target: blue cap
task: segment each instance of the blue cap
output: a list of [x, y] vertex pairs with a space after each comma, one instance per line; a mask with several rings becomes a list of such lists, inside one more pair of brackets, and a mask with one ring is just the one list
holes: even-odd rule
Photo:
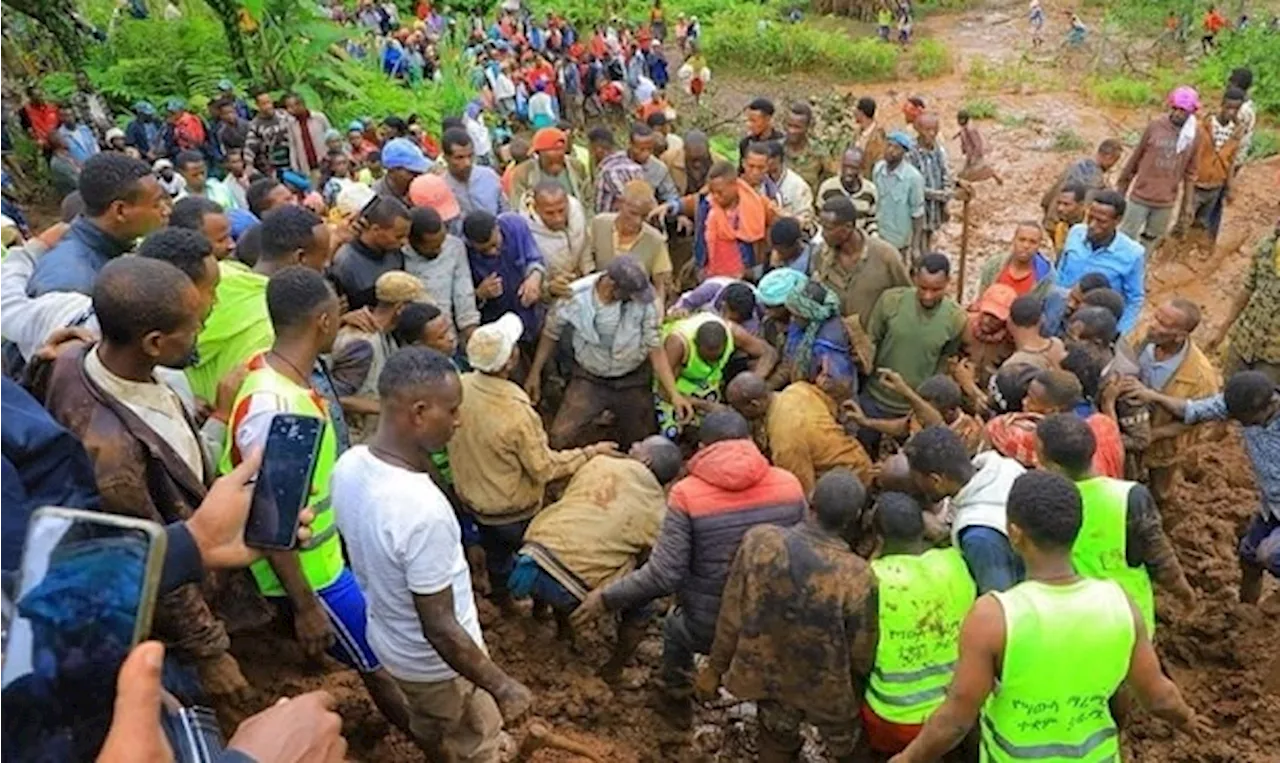
[[347, 130], [350, 132], [354, 131], [363, 132], [365, 128], [363, 122], [360, 120], [353, 120], [348, 126]]
[[225, 78], [218, 81], [217, 86], [218, 90], [226, 92], [234, 90], [234, 86], [231, 80]]
[[175, 113], [184, 110], [186, 105], [184, 100], [180, 98], [175, 97], [169, 99], [166, 103], [166, 110], [171, 113]]
[[899, 130], [895, 130], [886, 136], [888, 141], [897, 144], [907, 151], [912, 151], [915, 147], [915, 141], [906, 132]]
[[293, 170], [285, 170], [280, 173], [280, 181], [295, 191], [295, 192], [306, 193], [311, 190], [311, 184], [308, 178], [304, 175]]
[[381, 154], [383, 167], [387, 170], [402, 169], [421, 174], [429, 171], [431, 167], [430, 163], [417, 145], [405, 138], [396, 138], [389, 141], [383, 146]]
[[149, 115], [155, 115], [156, 111], [154, 106], [150, 103], [146, 101], [140, 101], [134, 104], [134, 111], [141, 114]]
[[226, 215], [231, 227], [230, 233], [233, 239], [237, 240], [251, 227], [258, 224], [259, 220], [253, 213], [247, 210], [238, 208], [234, 208], [226, 211]]

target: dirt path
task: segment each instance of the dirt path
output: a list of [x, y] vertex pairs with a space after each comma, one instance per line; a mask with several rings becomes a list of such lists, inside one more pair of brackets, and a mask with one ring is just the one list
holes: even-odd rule
[[[1163, 662], [1196, 709], [1212, 718], [1217, 728], [1209, 739], [1191, 741], [1140, 711], [1125, 734], [1126, 760], [1138, 763], [1262, 763], [1280, 761], [1280, 697], [1262, 694], [1264, 674], [1274, 657], [1280, 601], [1272, 584], [1262, 609], [1235, 605], [1238, 581], [1234, 549], [1238, 532], [1257, 507], [1257, 495], [1237, 434], [1189, 452], [1172, 504], [1165, 508], [1165, 521], [1201, 603], [1192, 613], [1180, 612], [1160, 596], [1159, 646]], [[974, 97], [995, 103], [1002, 120], [980, 122], [993, 161], [1007, 179], [1003, 188], [987, 183], [971, 206], [970, 300], [980, 260], [1003, 250], [1017, 220], [1040, 218], [1039, 197], [1065, 165], [1106, 137], [1123, 137], [1139, 131], [1154, 112], [1106, 110], [1090, 103], [1063, 73], [1030, 64], [1023, 82], [1005, 90], [978, 90], [967, 74], [975, 64], [989, 70], [1016, 66], [1026, 42], [1020, 11], [1011, 19], [988, 10], [928, 19], [922, 31], [945, 41], [958, 59], [955, 73], [937, 80], [851, 87], [813, 77], [790, 77], [765, 83], [728, 72], [717, 72], [711, 103], [718, 114], [734, 114], [753, 96], [765, 94], [782, 103], [839, 89], [877, 97], [885, 124], [901, 124], [900, 106], [907, 96], [918, 94], [943, 116], [948, 139], [954, 132], [954, 112]], [[487, 610], [486, 639], [498, 663], [531, 686], [537, 697], [536, 712], [560, 732], [589, 744], [611, 763], [754, 760], [749, 706], [700, 712], [692, 746], [670, 736], [647, 702], [661, 648], [656, 628], [641, 649], [638, 664], [627, 672], [627, 688], [613, 690], [593, 675], [592, 668], [606, 660], [605, 640], [596, 637], [577, 654], [555, 639], [553, 626], [526, 617], [498, 623]], [[1245, 168], [1216, 252], [1193, 242], [1166, 247], [1148, 264], [1148, 305], [1176, 292], [1199, 302], [1205, 314], [1201, 333], [1214, 331], [1238, 286], [1253, 243], [1280, 217], [1280, 159]], [[322, 686], [338, 694], [353, 759], [393, 763], [420, 759], [414, 747], [377, 716], [354, 673], [305, 666], [292, 642], [266, 635], [236, 640], [252, 684], [288, 694]], [[1053, 151], [1054, 136], [1069, 131], [1083, 139], [1088, 149], [1072, 152]], [[958, 251], [959, 223], [954, 221], [942, 234], [938, 248], [953, 254]], [[573, 761], [561, 753], [542, 751], [534, 761]], [[812, 762], [825, 760], [811, 743], [805, 757]], [[955, 163], [959, 157], [958, 144], [947, 142]]]

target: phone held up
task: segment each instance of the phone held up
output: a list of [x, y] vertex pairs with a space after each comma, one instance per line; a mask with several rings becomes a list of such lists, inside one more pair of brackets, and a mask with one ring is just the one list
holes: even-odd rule
[[131, 649], [149, 634], [168, 539], [162, 527], [154, 522], [104, 513], [50, 507], [37, 510], [31, 519], [13, 599], [6, 598], [6, 645], [0, 685], [6, 760], [47, 759], [92, 760], [109, 726], [118, 669]]
[[307, 506], [314, 474], [324, 432], [324, 422], [320, 418], [298, 414], [280, 413], [271, 420], [261, 465], [255, 485], [245, 532], [245, 541], [250, 547], [277, 550], [295, 549], [301, 510]]

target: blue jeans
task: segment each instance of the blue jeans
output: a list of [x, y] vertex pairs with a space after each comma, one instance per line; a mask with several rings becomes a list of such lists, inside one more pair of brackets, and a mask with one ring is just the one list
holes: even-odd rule
[[531, 520], [499, 525], [478, 524], [479, 542], [485, 553], [486, 567], [494, 596], [504, 596], [508, 594], [507, 580], [514, 567], [514, 556], [518, 551], [523, 542], [523, 536]]
[[1022, 562], [1013, 551], [1006, 535], [997, 529], [975, 525], [963, 529], [958, 536], [959, 548], [976, 583], [979, 595], [992, 591], [1006, 591], [1025, 578], [1025, 570]]

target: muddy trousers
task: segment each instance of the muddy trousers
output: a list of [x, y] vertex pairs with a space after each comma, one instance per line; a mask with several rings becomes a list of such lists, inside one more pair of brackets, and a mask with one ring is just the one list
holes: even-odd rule
[[758, 732], [758, 759], [760, 763], [792, 763], [797, 760], [803, 743], [800, 732], [801, 723], [807, 720], [817, 728], [830, 756], [838, 763], [852, 763], [859, 736], [859, 723], [856, 717], [836, 719], [814, 717], [797, 708], [771, 700], [762, 700], [757, 703]]
[[499, 525], [478, 524], [479, 542], [484, 551], [486, 568], [494, 598], [500, 600], [508, 598], [508, 580], [515, 563], [515, 555], [519, 550], [523, 542], [523, 536], [531, 520], [525, 520], [514, 523]]
[[699, 653], [708, 655], [715, 633], [702, 633], [698, 627], [689, 623], [686, 612], [679, 608], [668, 615], [663, 624], [663, 649], [660, 676], [663, 689], [669, 697], [680, 699], [691, 698], [693, 689], [694, 656]]

